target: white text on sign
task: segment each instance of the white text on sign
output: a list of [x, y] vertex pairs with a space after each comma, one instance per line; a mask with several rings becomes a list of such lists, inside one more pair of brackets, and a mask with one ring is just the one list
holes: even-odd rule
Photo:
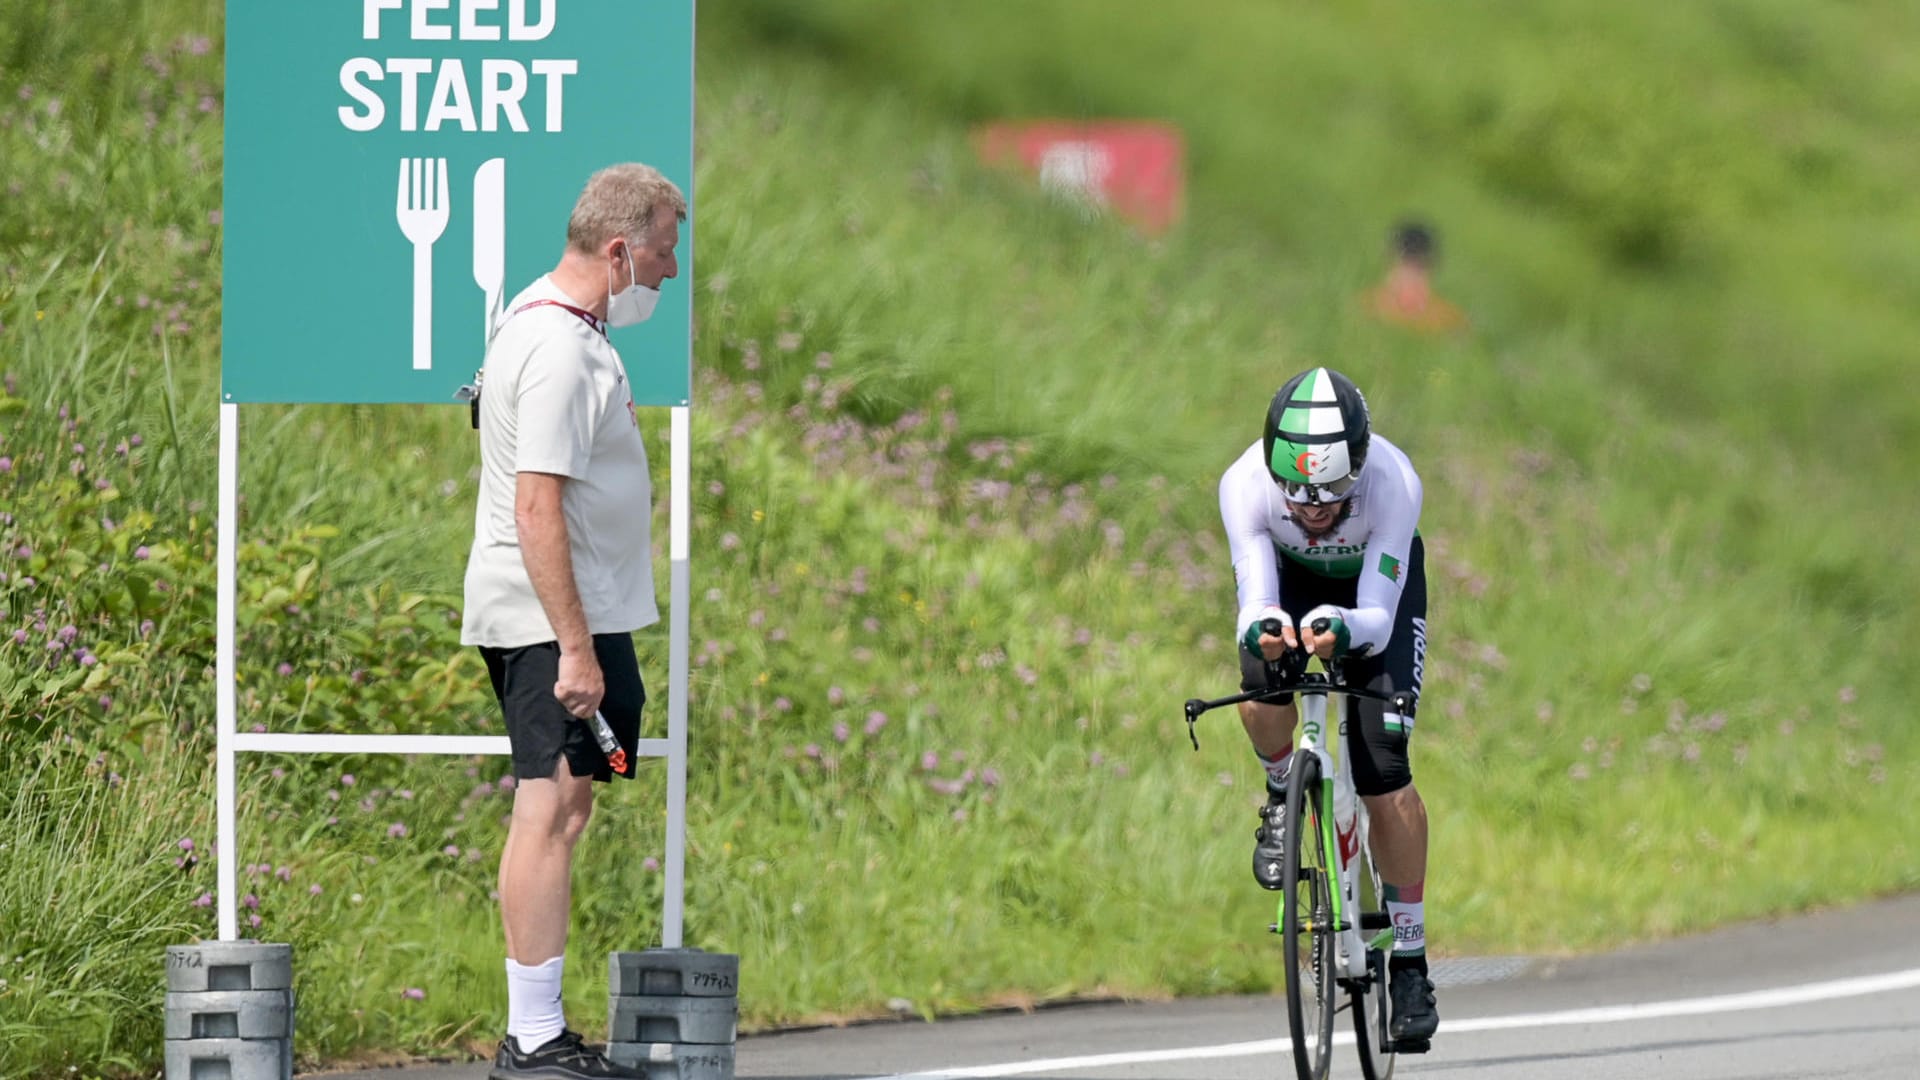
[[[564, 59], [484, 59], [473, 74], [460, 59], [352, 57], [340, 69], [340, 88], [358, 104], [338, 107], [340, 123], [354, 132], [374, 131], [394, 118], [400, 131], [460, 130], [465, 132], [530, 131], [525, 100], [536, 79], [539, 85], [539, 116], [547, 133], [563, 131], [564, 78], [578, 73], [578, 60]], [[390, 22], [382, 17], [392, 11], [395, 36], [403, 24], [409, 40], [540, 41], [554, 30], [558, 0], [363, 0], [362, 37], [379, 41]], [[422, 118], [422, 76], [433, 79]], [[388, 92], [398, 97], [390, 110]]]

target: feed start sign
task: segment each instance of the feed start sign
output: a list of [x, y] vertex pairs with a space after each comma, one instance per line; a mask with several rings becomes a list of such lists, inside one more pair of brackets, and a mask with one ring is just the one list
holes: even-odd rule
[[[592, 172], [620, 161], [643, 161], [658, 168], [692, 198], [693, 0], [228, 0], [221, 399], [226, 402], [450, 402], [482, 363], [487, 328], [508, 300], [560, 258], [571, 207]], [[681, 231], [680, 272], [646, 325], [614, 333], [641, 405], [684, 405], [689, 401], [692, 222]]]

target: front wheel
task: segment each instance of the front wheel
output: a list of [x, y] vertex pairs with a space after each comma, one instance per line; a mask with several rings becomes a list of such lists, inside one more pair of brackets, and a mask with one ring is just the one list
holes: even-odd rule
[[1329, 1069], [1337, 988], [1334, 958], [1335, 925], [1332, 892], [1335, 880], [1334, 864], [1323, 826], [1321, 785], [1317, 758], [1301, 753], [1294, 762], [1286, 799], [1281, 930], [1287, 982], [1287, 1010], [1294, 1059], [1300, 1080], [1325, 1080]]

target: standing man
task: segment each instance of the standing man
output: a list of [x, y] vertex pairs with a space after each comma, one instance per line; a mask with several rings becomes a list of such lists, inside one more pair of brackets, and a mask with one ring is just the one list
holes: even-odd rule
[[608, 782], [616, 769], [591, 726], [602, 715], [628, 757], [622, 775], [631, 777], [645, 694], [630, 633], [658, 621], [651, 565], [649, 472], [626, 372], [605, 331], [649, 318], [664, 280], [677, 275], [675, 249], [688, 205], [678, 188], [650, 166], [623, 163], [593, 174], [573, 209], [561, 261], [508, 304], [486, 352], [478, 412], [482, 464], [474, 537], [466, 578], [462, 643], [479, 646], [506, 721], [517, 787], [499, 874], [499, 892], [506, 943], [509, 1022], [490, 1075], [495, 1080], [596, 1080], [645, 1076], [610, 1062], [564, 1025], [561, 996], [574, 848], [590, 816], [594, 782]]
[[[1283, 385], [1270, 402], [1262, 435], [1224, 473], [1218, 491], [1241, 605], [1237, 622], [1243, 690], [1273, 685], [1287, 652], [1301, 648], [1325, 661], [1344, 656], [1346, 680], [1385, 693], [1419, 694], [1427, 634], [1423, 544], [1416, 530], [1424, 489], [1405, 452], [1370, 431], [1370, 416], [1360, 391], [1344, 375], [1323, 367], [1300, 373]], [[1349, 699], [1348, 752], [1356, 792], [1366, 805], [1371, 825], [1370, 845], [1383, 880], [1395, 938], [1389, 962], [1390, 1033], [1401, 1052], [1424, 1052], [1439, 1023], [1425, 952], [1423, 895], [1427, 856], [1427, 816], [1411, 774], [1408, 746], [1415, 716], [1388, 711], [1382, 702]], [[1262, 888], [1284, 888], [1282, 826], [1297, 710], [1290, 698], [1282, 704], [1242, 702], [1240, 717], [1266, 773], [1269, 798], [1256, 833], [1252, 873]], [[1267, 618], [1280, 622], [1280, 637], [1262, 632]]]

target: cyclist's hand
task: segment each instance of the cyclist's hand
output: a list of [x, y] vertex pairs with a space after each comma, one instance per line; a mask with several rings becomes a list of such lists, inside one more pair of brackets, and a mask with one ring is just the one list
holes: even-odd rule
[[[1301, 641], [1304, 648], [1324, 662], [1331, 660], [1347, 651], [1349, 635], [1344, 619], [1337, 608], [1325, 606], [1314, 610], [1301, 620]], [[1326, 627], [1320, 631], [1315, 631], [1315, 626], [1324, 623]]]
[[1283, 609], [1270, 605], [1255, 611], [1242, 612], [1246, 622], [1241, 642], [1242, 648], [1268, 662], [1278, 661], [1288, 651], [1298, 646], [1298, 640], [1291, 619]]
[[1294, 629], [1289, 626], [1282, 628], [1282, 636], [1278, 637], [1263, 633], [1257, 641], [1263, 658], [1269, 662], [1279, 661], [1289, 651], [1297, 647], [1299, 643]]
[[584, 719], [592, 717], [601, 705], [605, 688], [603, 674], [594, 652], [589, 649], [582, 652], [562, 651], [558, 664], [554, 695], [571, 715]]

